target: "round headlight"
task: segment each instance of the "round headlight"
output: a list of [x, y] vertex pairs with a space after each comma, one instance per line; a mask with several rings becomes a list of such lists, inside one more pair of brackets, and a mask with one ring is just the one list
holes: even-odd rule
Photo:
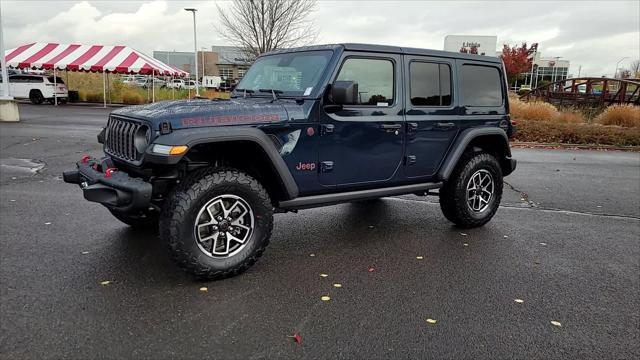
[[149, 127], [145, 126], [140, 126], [134, 135], [134, 145], [137, 151], [141, 153], [145, 151], [151, 139], [151, 131]]

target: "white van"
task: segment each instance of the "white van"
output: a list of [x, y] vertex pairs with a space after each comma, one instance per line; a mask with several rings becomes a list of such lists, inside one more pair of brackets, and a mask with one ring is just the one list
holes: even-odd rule
[[17, 99], [28, 99], [34, 104], [40, 104], [46, 100], [53, 105], [55, 97], [57, 97], [59, 103], [66, 103], [68, 99], [68, 90], [61, 77], [56, 77], [55, 82], [53, 76], [21, 74], [15, 75], [9, 77], [10, 95]]

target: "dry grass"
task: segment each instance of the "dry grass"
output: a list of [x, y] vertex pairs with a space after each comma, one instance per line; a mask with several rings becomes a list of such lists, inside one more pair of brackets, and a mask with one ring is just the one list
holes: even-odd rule
[[518, 122], [516, 140], [528, 142], [577, 144], [628, 146], [640, 146], [640, 107], [628, 105], [621, 106], [617, 105], [603, 109], [563, 108], [559, 110], [551, 104], [543, 102], [524, 102], [516, 98], [510, 98], [510, 105], [511, 117]]
[[518, 123], [515, 140], [527, 142], [554, 143], [577, 144], [602, 145], [629, 146], [640, 146], [640, 128], [625, 128], [617, 126], [605, 126], [597, 124], [591, 124], [567, 123], [527, 120], [523, 120]]
[[581, 113], [577, 112], [563, 111], [564, 112], [560, 112], [558, 116], [555, 120], [556, 122], [563, 123], [571, 123], [575, 124], [582, 123], [586, 123], [585, 119], [584, 118]]
[[604, 125], [613, 125], [631, 128], [636, 128], [640, 127], [640, 107], [631, 105], [614, 105], [607, 108], [599, 115], [595, 118], [595, 122]]
[[[68, 74], [60, 73], [60, 75], [67, 84], [69, 90], [74, 90], [79, 92], [79, 100], [90, 102], [103, 102], [103, 78], [102, 74], [92, 73], [70, 72]], [[108, 76], [107, 101], [113, 103], [136, 104], [143, 104], [151, 101], [151, 90], [138, 87], [125, 85], [120, 80], [121, 76], [112, 74]], [[155, 101], [193, 98], [195, 95], [194, 90], [174, 90], [157, 87], [155, 89]], [[229, 98], [230, 94], [222, 92], [217, 92], [210, 90], [206, 90], [203, 95], [209, 98]]]
[[557, 119], [560, 115], [560, 112], [551, 104], [543, 102], [534, 102], [528, 103], [516, 98], [510, 98], [510, 111], [512, 119], [521, 120], [552, 121]]

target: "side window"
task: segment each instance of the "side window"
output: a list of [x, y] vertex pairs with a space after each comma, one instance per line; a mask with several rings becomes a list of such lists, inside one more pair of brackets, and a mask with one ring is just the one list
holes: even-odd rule
[[464, 100], [464, 105], [469, 106], [502, 106], [503, 103], [501, 83], [499, 70], [494, 67], [475, 65], [462, 65], [462, 84]]
[[394, 100], [394, 65], [391, 60], [381, 59], [348, 58], [343, 64], [339, 74], [336, 80], [345, 81], [352, 81], [358, 83], [358, 105], [388, 106], [393, 104]]
[[24, 76], [12, 76], [10, 77], [9, 78], [9, 82], [12, 83], [24, 83], [25, 81]]
[[447, 106], [451, 105], [452, 98], [451, 83], [451, 72], [450, 67], [446, 64], [442, 64], [422, 62], [411, 62], [409, 71], [410, 73], [410, 96], [411, 104], [415, 106]]

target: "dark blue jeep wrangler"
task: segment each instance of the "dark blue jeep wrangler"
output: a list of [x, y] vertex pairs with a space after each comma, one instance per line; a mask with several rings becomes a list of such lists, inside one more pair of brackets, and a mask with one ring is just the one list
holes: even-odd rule
[[168, 242], [173, 257], [182, 268], [202, 279], [216, 279], [237, 275], [255, 263], [269, 242], [273, 223], [273, 213], [404, 194], [427, 195], [436, 188], [445, 217], [462, 228], [479, 227], [491, 219], [498, 208], [503, 190], [503, 177], [513, 172], [516, 162], [511, 157], [508, 139], [514, 131], [509, 115], [506, 81], [501, 60], [491, 57], [418, 49], [356, 44], [341, 44], [274, 51], [258, 58], [228, 100], [171, 101], [119, 109], [111, 113], [106, 127], [98, 136], [106, 156], [100, 159], [84, 157], [73, 171], [64, 172], [64, 181], [81, 185], [85, 199], [103, 204], [120, 220], [132, 226], [160, 227], [160, 236]]

